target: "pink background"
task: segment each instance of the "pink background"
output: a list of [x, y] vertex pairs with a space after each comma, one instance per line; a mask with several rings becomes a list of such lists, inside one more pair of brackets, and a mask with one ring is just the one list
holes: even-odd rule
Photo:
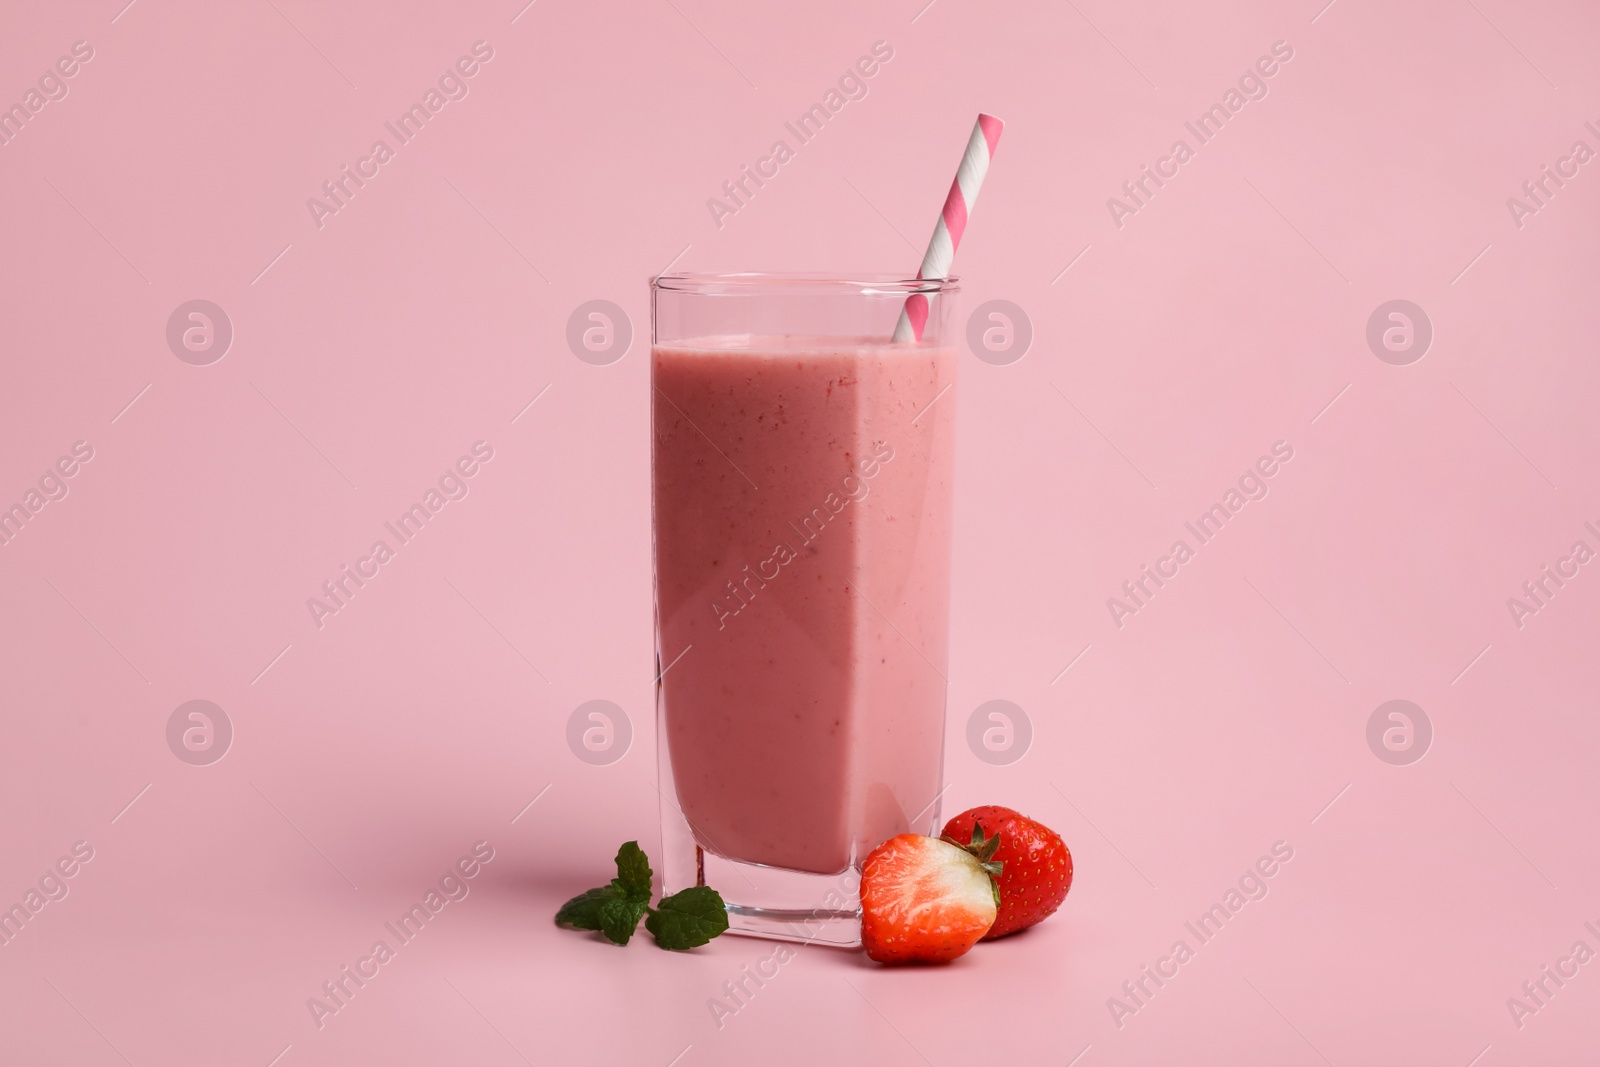
[[[712, 0], [354, 5], [100, 0], [6, 7], [0, 27], [0, 103], [16, 102], [79, 39], [95, 54], [0, 153], [4, 375], [0, 398], [0, 502], [9, 507], [80, 439], [95, 455], [0, 553], [0, 904], [17, 901], [80, 839], [95, 855], [0, 953], [0, 1060], [32, 1064], [976, 1063], [1569, 1064], [1600, 1055], [1600, 963], [1590, 962], [1519, 1028], [1505, 1002], [1600, 925], [1594, 650], [1600, 578], [1589, 565], [1519, 630], [1505, 602], [1600, 520], [1596, 280], [1600, 163], [1590, 163], [1519, 229], [1505, 202], [1600, 124], [1599, 15], [1575, 0], [1291, 3], [737, 4]], [[1006, 802], [1058, 828], [1075, 852], [1078, 882], [1057, 918], [941, 969], [878, 971], [857, 955], [807, 947], [719, 1027], [707, 1003], [771, 946], [729, 937], [687, 955], [601, 945], [549, 922], [562, 898], [604, 880], [619, 841], [656, 846], [648, 508], [647, 277], [663, 269], [912, 269], [978, 110], [1008, 124], [959, 258], [964, 309], [1005, 298], [1031, 317], [1033, 348], [1008, 367], [963, 354], [946, 810]], [[477, 840], [496, 852], [472, 886], [319, 1030], [305, 1004]], [[1105, 603], [1279, 439], [1295, 457], [1144, 609], [1117, 628]], [[828, 127], [719, 230], [705, 204], [880, 39], [895, 55]], [[320, 630], [305, 604], [479, 439], [495, 459]], [[495, 53], [432, 122], [319, 230], [305, 204], [480, 39]], [[1138, 213], [1115, 226], [1106, 203], [1280, 39], [1294, 59]], [[1106, 1001], [1153, 963], [1278, 840], [1295, 850], [1269, 887], [1119, 1028]], [[995, 697], [1026, 709], [1035, 738], [1020, 762], [989, 766], [966, 747], [966, 717]], [[1366, 346], [1367, 316], [1397, 297], [1422, 305], [1436, 336], [1420, 362], [1389, 366]], [[192, 767], [167, 748], [167, 718], [192, 698], [221, 705], [236, 731], [226, 759]], [[567, 716], [591, 698], [617, 702], [635, 730], [623, 759], [591, 767], [567, 750]], [[623, 306], [636, 336], [619, 362], [594, 367], [567, 349], [567, 316], [594, 298]], [[166, 346], [168, 315], [196, 297], [222, 306], [236, 335], [221, 361], [193, 367]], [[1367, 747], [1367, 718], [1391, 698], [1417, 702], [1435, 730], [1425, 759], [1393, 767]]]

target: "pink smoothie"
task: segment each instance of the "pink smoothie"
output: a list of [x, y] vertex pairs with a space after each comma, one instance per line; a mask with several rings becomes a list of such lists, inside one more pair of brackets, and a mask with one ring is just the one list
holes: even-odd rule
[[948, 349], [883, 342], [732, 337], [697, 346], [658, 346], [653, 351], [654, 506], [658, 613], [665, 731], [678, 802], [703, 849], [730, 859], [807, 872], [839, 873], [888, 836], [927, 826], [940, 788], [946, 681], [954, 398], [955, 353]]

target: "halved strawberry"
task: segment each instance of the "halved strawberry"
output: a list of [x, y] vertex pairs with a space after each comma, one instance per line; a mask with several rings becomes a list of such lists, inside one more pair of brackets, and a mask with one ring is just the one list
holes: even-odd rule
[[891, 838], [872, 851], [863, 865], [860, 891], [862, 906], [862, 940], [868, 956], [879, 963], [945, 962], [966, 953], [990, 928], [995, 919], [999, 897], [992, 875], [999, 873], [999, 865], [991, 861], [994, 842], [977, 842], [969, 849], [946, 840], [908, 833]]
[[999, 888], [999, 913], [983, 939], [995, 939], [1037, 924], [1057, 910], [1070, 889], [1073, 876], [1072, 855], [1058, 834], [1034, 820], [1006, 807], [987, 805], [970, 809], [951, 819], [944, 828], [944, 837], [959, 842], [1000, 839], [992, 858], [1003, 862], [1003, 871], [997, 879]]

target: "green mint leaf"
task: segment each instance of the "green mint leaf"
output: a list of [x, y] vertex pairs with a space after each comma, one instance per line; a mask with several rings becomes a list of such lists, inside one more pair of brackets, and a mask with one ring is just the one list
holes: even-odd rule
[[611, 898], [601, 903], [598, 910], [601, 931], [607, 939], [618, 945], [627, 945], [640, 919], [649, 908], [645, 902], [630, 899], [624, 896]]
[[653, 874], [646, 855], [635, 841], [628, 841], [621, 846], [616, 857], [618, 876], [613, 883], [629, 900], [647, 905], [652, 895], [652, 884]]
[[555, 919], [557, 924], [580, 930], [602, 930], [601, 906], [622, 896], [615, 883], [604, 886], [591, 889], [569, 900], [559, 909]]
[[695, 886], [663, 898], [646, 920], [646, 927], [662, 948], [680, 950], [704, 945], [728, 928], [728, 919], [724, 902], [716, 891], [706, 886]]

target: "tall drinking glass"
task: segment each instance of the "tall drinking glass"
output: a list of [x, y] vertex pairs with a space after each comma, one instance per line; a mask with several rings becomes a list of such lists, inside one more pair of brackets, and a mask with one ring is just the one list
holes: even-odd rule
[[[941, 788], [947, 666], [956, 354], [947, 337], [956, 281], [755, 274], [677, 275], [656, 278], [652, 295], [652, 456], [659, 759], [665, 891], [708, 883], [726, 900], [733, 933], [846, 945], [859, 944], [858, 867], [872, 847], [898, 832], [937, 832]], [[930, 302], [921, 342], [889, 340], [907, 297], [919, 294]]]

